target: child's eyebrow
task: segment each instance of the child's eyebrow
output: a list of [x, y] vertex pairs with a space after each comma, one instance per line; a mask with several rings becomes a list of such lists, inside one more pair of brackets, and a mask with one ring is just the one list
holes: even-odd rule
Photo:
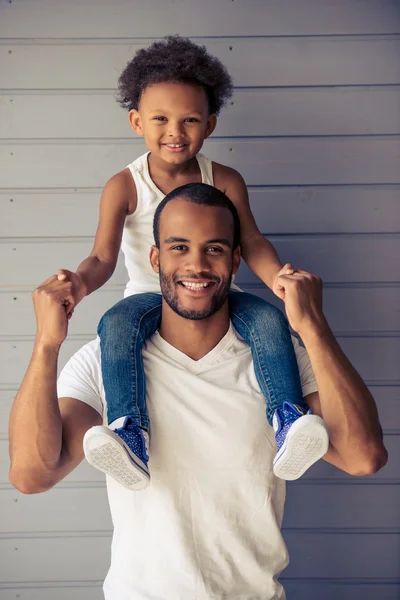
[[[164, 106], [164, 108], [154, 109], [150, 110], [149, 113], [150, 114], [165, 114], [168, 112], [167, 111]], [[195, 115], [200, 116], [203, 114], [197, 110], [188, 110], [190, 111], [185, 111], [185, 115], [189, 115], [191, 116]]]

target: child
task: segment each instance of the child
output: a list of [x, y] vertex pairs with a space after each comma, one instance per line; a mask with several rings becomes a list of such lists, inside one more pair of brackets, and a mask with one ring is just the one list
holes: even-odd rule
[[[101, 318], [98, 330], [101, 344], [102, 369], [107, 405], [108, 427], [92, 427], [84, 437], [84, 452], [89, 463], [111, 476], [129, 489], [136, 490], [146, 487], [149, 482], [148, 454], [150, 425], [146, 409], [145, 378], [141, 352], [144, 341], [155, 332], [159, 325], [160, 287], [157, 275], [152, 271], [148, 257], [153, 240], [152, 225], [155, 208], [167, 193], [186, 183], [203, 182], [219, 188], [233, 201], [239, 213], [241, 228], [241, 252], [248, 265], [280, 298], [284, 299], [284, 290], [277, 280], [280, 275], [294, 273], [290, 265], [282, 266], [274, 248], [258, 230], [250, 210], [245, 183], [239, 173], [228, 167], [211, 161], [199, 153], [205, 140], [214, 131], [219, 111], [232, 95], [232, 81], [224, 66], [204, 48], [178, 36], [171, 36], [139, 51], [125, 69], [119, 79], [120, 104], [129, 110], [129, 121], [133, 130], [144, 138], [149, 151], [109, 180], [102, 194], [99, 223], [92, 253], [79, 266], [76, 273], [59, 270], [59, 280], [69, 278], [72, 284], [74, 302], [66, 308], [69, 318], [80, 300], [103, 285], [113, 273], [121, 246], [129, 276], [124, 298]], [[277, 444], [277, 453], [274, 463], [274, 474], [285, 479], [297, 479], [328, 450], [328, 438], [325, 424], [321, 418], [311, 414], [303, 399], [295, 355], [286, 319], [278, 309], [254, 295], [231, 292], [229, 301], [232, 324], [251, 347], [258, 382], [266, 400], [268, 422], [274, 426]]]

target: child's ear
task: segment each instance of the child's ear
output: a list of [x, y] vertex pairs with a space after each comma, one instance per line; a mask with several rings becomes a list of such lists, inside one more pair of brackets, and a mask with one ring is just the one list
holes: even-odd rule
[[136, 109], [133, 109], [129, 111], [128, 116], [129, 122], [131, 127], [138, 135], [143, 136], [143, 131], [141, 123], [141, 121], [139, 113]]
[[159, 250], [154, 244], [151, 248], [150, 253], [150, 261], [154, 272], [159, 273]]
[[215, 114], [211, 114], [208, 116], [205, 134], [205, 138], [209, 137], [213, 132], [215, 129], [217, 122], [217, 117]]

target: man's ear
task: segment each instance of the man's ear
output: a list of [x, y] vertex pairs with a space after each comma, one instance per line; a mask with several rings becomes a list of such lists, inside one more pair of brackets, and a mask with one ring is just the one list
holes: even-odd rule
[[233, 268], [232, 270], [233, 274], [236, 274], [238, 270], [240, 265], [241, 255], [240, 246], [236, 246], [238, 247], [233, 250]]
[[129, 111], [128, 116], [129, 122], [131, 127], [138, 135], [143, 136], [143, 129], [141, 123], [141, 119], [139, 113], [136, 109], [133, 109]]
[[215, 114], [211, 114], [208, 116], [205, 134], [205, 138], [207, 138], [212, 134], [215, 129], [217, 122], [217, 117]]
[[159, 273], [159, 248], [157, 248], [154, 244], [151, 248], [150, 253], [150, 261], [154, 272]]

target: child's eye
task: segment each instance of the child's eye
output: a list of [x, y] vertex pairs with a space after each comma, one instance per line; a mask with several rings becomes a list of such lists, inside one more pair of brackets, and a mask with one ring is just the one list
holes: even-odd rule
[[159, 121], [161, 122], [166, 121], [166, 118], [162, 116], [158, 116], [154, 117], [154, 120]]
[[199, 122], [200, 121], [196, 118], [186, 118], [185, 121], [191, 123]]

